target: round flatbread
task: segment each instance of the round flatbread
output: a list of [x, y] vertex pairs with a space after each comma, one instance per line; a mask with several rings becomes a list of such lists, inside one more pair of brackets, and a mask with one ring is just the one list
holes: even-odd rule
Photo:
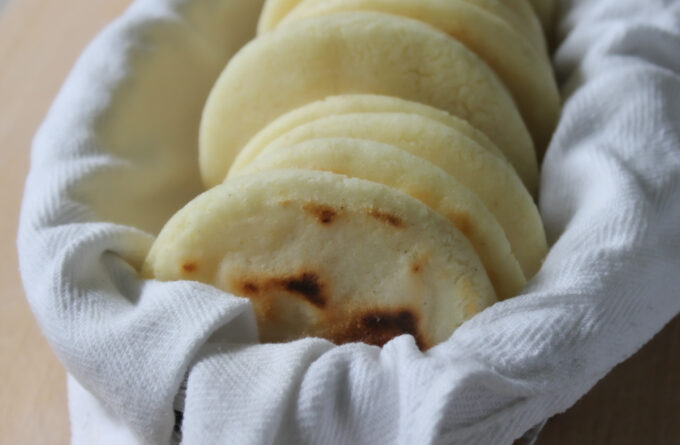
[[368, 13], [340, 13], [297, 22], [261, 36], [242, 49], [229, 63], [218, 80], [207, 101], [200, 128], [199, 162], [204, 183], [210, 187], [222, 182], [234, 158], [252, 136], [277, 117], [300, 106], [333, 95], [348, 93], [370, 93], [396, 96], [432, 105], [467, 120], [484, 133], [503, 151], [532, 191], [537, 189], [538, 169], [533, 143], [512, 99], [492, 70], [466, 47], [440, 31], [418, 21], [385, 14]]
[[255, 135], [237, 156], [232, 165], [231, 170], [239, 170], [247, 164], [270, 143], [279, 137], [297, 127], [318, 119], [335, 115], [362, 113], [389, 112], [420, 115], [448, 126], [477, 143], [492, 154], [504, 159], [504, 156], [497, 146], [482, 133], [467, 122], [446, 112], [427, 105], [390, 96], [386, 96], [366, 94], [349, 94], [338, 96], [334, 96], [302, 106], [283, 115], [273, 121]]
[[287, 341], [306, 336], [321, 336], [337, 343], [359, 341], [380, 345], [399, 334], [411, 334], [423, 350], [447, 339], [462, 322], [496, 301], [493, 289], [475, 252], [465, 237], [444, 218], [414, 198], [380, 184], [325, 172], [298, 170], [280, 170], [244, 176], [209, 190], [192, 201], [170, 219], [154, 243], [143, 267], [142, 275], [165, 281], [184, 279], [207, 283], [252, 301], [263, 342]]
[[535, 146], [539, 152], [543, 153], [551, 138], [560, 113], [560, 97], [550, 62], [545, 52], [534, 48], [527, 39], [501, 18], [470, 2], [445, 0], [305, 0], [281, 21], [281, 26], [298, 20], [342, 12], [356, 12], [374, 11], [398, 15], [425, 22], [441, 30], [464, 44], [482, 59], [498, 74], [510, 91], [533, 137]]
[[[522, 34], [539, 50], [545, 53], [547, 49], [542, 27], [534, 11], [526, 0], [514, 0], [510, 2], [499, 0], [447, 0], [452, 3], [458, 1], [475, 5], [504, 20], [516, 30]], [[293, 12], [299, 7], [304, 7], [308, 0], [267, 0], [262, 12], [258, 25], [258, 35], [273, 30], [288, 14]]]
[[[312, 139], [345, 137], [363, 139], [389, 144], [421, 158], [441, 168], [478, 196], [504, 229], [513, 251], [528, 279], [538, 271], [547, 252], [547, 244], [541, 218], [531, 197], [515, 172], [506, 161], [489, 153], [473, 141], [454, 129], [431, 119], [422, 116], [402, 113], [359, 113], [328, 116], [297, 127], [267, 145], [273, 149], [294, 145]], [[231, 169], [228, 179], [242, 174], [242, 169]], [[249, 153], [248, 157], [253, 160], [258, 153]]]
[[526, 283], [521, 267], [512, 253], [510, 245], [501, 226], [476, 195], [448, 174], [433, 164], [393, 146], [372, 141], [357, 139], [338, 138], [309, 140], [293, 146], [270, 147], [262, 152], [243, 170], [244, 174], [262, 171], [285, 169], [304, 169], [326, 171], [380, 183], [414, 197], [446, 218], [464, 234], [474, 247], [482, 262], [499, 299], [503, 300], [517, 295]]

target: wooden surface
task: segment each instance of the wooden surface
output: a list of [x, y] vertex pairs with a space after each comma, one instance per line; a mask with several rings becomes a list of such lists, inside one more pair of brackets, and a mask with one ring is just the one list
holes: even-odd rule
[[0, 445], [69, 444], [69, 433], [64, 372], [39, 331], [25, 300], [19, 277], [15, 243], [20, 202], [28, 165], [30, 141], [63, 80], [85, 45], [100, 28], [123, 10], [129, 0], [12, 0], [0, 15], [0, 169], [0, 255], [6, 262], [0, 270], [0, 417]]
[[[0, 427], [0, 444], [66, 444], [70, 441], [65, 391], [65, 374], [40, 332], [25, 301], [18, 273], [15, 244], [18, 214], [23, 185], [28, 166], [30, 140], [69, 69], [86, 44], [99, 29], [124, 9], [129, 0], [13, 0], [0, 18], [0, 189], [0, 255], [9, 262], [0, 271]], [[677, 319], [640, 352], [617, 368], [572, 409], [551, 419], [539, 438], [538, 445], [597, 444], [680, 444], [680, 323]]]
[[661, 333], [628, 360], [619, 365], [568, 411], [552, 418], [540, 435], [537, 445], [609, 445], [680, 445], [680, 317], [676, 317]]

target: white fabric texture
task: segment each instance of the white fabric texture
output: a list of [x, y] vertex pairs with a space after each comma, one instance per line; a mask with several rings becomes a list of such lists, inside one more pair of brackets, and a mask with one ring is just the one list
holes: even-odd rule
[[459, 328], [448, 341], [422, 354], [410, 336], [401, 336], [381, 348], [360, 344], [337, 346], [318, 338], [277, 345], [259, 344], [250, 303], [194, 281], [165, 283], [138, 280], [135, 270], [166, 219], [201, 190], [197, 164], [196, 135], [203, 101], [226, 61], [251, 35], [261, 0], [137, 0], [123, 16], [98, 36], [78, 61], [35, 139], [21, 217], [18, 242], [22, 279], [33, 311], [53, 349], [73, 378], [70, 384], [73, 443], [92, 443], [91, 438], [119, 428], [118, 443], [169, 444], [173, 433], [175, 399], [182, 382], [188, 375], [182, 427], [184, 444], [508, 444], [542, 419], [567, 409], [612, 368], [640, 348], [680, 310], [680, 0], [563, 0], [555, 62], [565, 99], [563, 116], [543, 164], [540, 205], [552, 247], [543, 267], [519, 297], [492, 306]]

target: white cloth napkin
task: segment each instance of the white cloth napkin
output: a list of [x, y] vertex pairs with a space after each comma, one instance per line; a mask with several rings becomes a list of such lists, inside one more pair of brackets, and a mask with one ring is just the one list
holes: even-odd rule
[[[200, 191], [196, 154], [196, 132], [202, 106], [213, 81], [234, 51], [249, 38], [262, 0], [137, 0], [125, 15], [99, 35], [78, 61], [35, 139], [21, 217], [18, 245], [25, 292], [47, 339], [70, 374], [73, 443], [166, 444], [173, 440], [174, 404], [183, 405], [182, 438], [184, 444], [506, 444], [543, 419], [569, 407], [618, 363], [634, 353], [680, 311], [680, 1], [667, 0], [564, 0], [562, 5], [556, 66], [566, 100], [562, 119], [543, 165], [540, 205], [552, 246], [542, 269], [520, 296], [487, 309], [457, 330], [450, 340], [422, 354], [409, 336], [401, 336], [381, 348], [356, 343], [339, 347], [318, 338], [284, 344], [256, 344], [256, 329], [249, 302], [196, 282], [141, 282], [135, 271], [159, 229], [169, 216]], [[176, 396], [187, 376], [186, 398]]]

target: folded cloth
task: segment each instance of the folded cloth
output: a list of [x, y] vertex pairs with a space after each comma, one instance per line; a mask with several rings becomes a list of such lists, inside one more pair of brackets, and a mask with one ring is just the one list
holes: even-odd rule
[[200, 283], [142, 281], [136, 272], [154, 237], [168, 218], [201, 190], [197, 164], [196, 136], [202, 106], [212, 84], [231, 55], [251, 36], [262, 0], [137, 0], [130, 9], [96, 38], [77, 63], [36, 136], [22, 210], [18, 242], [22, 277], [29, 302], [44, 333], [70, 375], [73, 443], [90, 443], [99, 433], [118, 438], [117, 443], [170, 444], [177, 422], [185, 444], [349, 443], [422, 444], [508, 444], [543, 419], [568, 408], [618, 363], [634, 353], [680, 311], [680, 2], [665, 0], [564, 0], [561, 7], [556, 67], [566, 100], [563, 115], [543, 165], [540, 205], [552, 247], [543, 267], [519, 297], [492, 306], [460, 327], [448, 341], [422, 353], [409, 335], [398, 337], [381, 348], [360, 344], [336, 346], [322, 339], [305, 339], [285, 344], [258, 344], [254, 317], [249, 302]]

